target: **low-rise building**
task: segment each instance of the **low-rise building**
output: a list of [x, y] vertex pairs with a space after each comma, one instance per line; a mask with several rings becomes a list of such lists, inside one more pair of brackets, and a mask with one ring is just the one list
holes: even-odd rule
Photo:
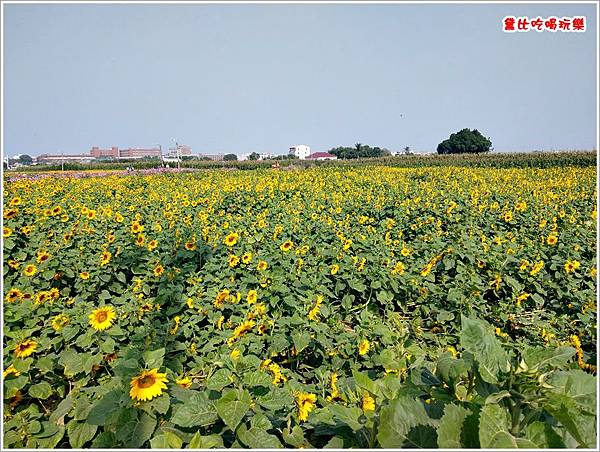
[[304, 145], [296, 145], [289, 148], [289, 154], [296, 156], [298, 159], [303, 160], [307, 158], [310, 154], [310, 146]]
[[82, 163], [87, 164], [92, 162], [96, 160], [96, 158], [88, 154], [68, 154], [62, 155], [52, 154], [43, 154], [38, 156], [36, 160], [37, 164], [50, 164], [73, 163]]
[[167, 156], [171, 158], [181, 157], [186, 156], [192, 156], [193, 154], [192, 148], [190, 146], [183, 144], [170, 148], [169, 149]]
[[337, 158], [336, 156], [327, 152], [317, 152], [308, 156], [307, 159], [312, 160], [336, 160]]
[[134, 148], [120, 149], [116, 146], [113, 146], [109, 149], [102, 149], [94, 145], [90, 151], [90, 155], [95, 158], [124, 159], [132, 159], [152, 157], [162, 157], [162, 151], [161, 147], [145, 148]]

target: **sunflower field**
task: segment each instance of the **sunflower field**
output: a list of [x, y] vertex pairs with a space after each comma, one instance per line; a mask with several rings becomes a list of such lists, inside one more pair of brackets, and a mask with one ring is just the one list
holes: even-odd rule
[[366, 166], [327, 166], [298, 170], [206, 171], [195, 173], [144, 175], [109, 174], [104, 177], [4, 181], [3, 226], [3, 446], [10, 448], [479, 448], [596, 447], [596, 265], [596, 166], [535, 168], [411, 167]]

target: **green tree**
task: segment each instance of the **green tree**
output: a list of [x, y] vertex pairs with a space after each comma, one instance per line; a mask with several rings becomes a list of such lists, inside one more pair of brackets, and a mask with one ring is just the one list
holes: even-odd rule
[[248, 156], [248, 160], [252, 160], [254, 161], [259, 160], [260, 156], [258, 153], [254, 152]]
[[492, 144], [489, 138], [484, 137], [477, 129], [472, 130], [465, 128], [458, 132], [451, 134], [449, 138], [443, 141], [438, 145], [437, 150], [438, 154], [449, 154], [472, 153], [481, 153], [490, 151]]
[[24, 154], [20, 156], [18, 162], [24, 165], [31, 165], [33, 161], [33, 158], [30, 156], [26, 154]]
[[224, 161], [237, 161], [238, 159], [236, 154], [225, 154], [223, 158]]

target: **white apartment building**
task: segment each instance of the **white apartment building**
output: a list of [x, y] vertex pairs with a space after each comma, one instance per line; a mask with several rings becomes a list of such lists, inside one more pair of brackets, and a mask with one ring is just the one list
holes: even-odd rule
[[310, 154], [310, 146], [304, 145], [296, 145], [289, 148], [289, 154], [295, 156], [301, 160], [305, 160]]

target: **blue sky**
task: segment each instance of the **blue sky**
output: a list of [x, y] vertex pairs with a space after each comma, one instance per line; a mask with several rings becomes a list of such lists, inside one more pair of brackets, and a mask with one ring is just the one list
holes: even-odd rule
[[[594, 5], [459, 5], [282, 5], [48, 5], [4, 4], [4, 154], [81, 153], [94, 146], [171, 146], [173, 138], [192, 147], [195, 152], [284, 152], [293, 144], [307, 144], [316, 151], [359, 142], [396, 150], [408, 146], [418, 151], [434, 151], [438, 143], [462, 127], [477, 128], [492, 140], [496, 151], [594, 149], [596, 140], [596, 14]], [[587, 15], [587, 33], [502, 33], [501, 20], [506, 15], [551, 16]]]

